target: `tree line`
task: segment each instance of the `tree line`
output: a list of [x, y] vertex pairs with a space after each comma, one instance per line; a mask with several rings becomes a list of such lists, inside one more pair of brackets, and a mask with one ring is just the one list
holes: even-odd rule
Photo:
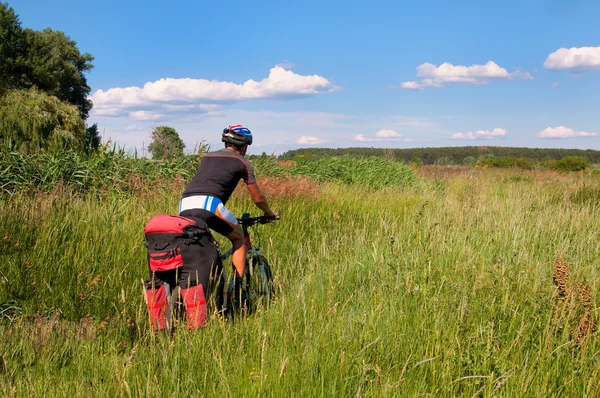
[[472, 165], [477, 162], [488, 163], [488, 165], [495, 165], [492, 160], [497, 158], [512, 159], [517, 159], [540, 162], [549, 161], [557, 161], [567, 157], [581, 157], [592, 163], [600, 163], [600, 151], [596, 150], [513, 147], [487, 146], [465, 146], [461, 147], [402, 148], [366, 148], [362, 147], [350, 148], [303, 148], [288, 151], [277, 157], [281, 160], [308, 161], [327, 157], [348, 155], [358, 157], [375, 156], [398, 160], [419, 165]]

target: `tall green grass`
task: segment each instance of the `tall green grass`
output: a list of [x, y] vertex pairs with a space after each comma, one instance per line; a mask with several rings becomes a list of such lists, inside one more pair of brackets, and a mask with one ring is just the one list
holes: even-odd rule
[[42, 150], [30, 153], [22, 153], [15, 151], [0, 150], [0, 194], [10, 194], [24, 190], [43, 190], [50, 191], [58, 185], [63, 185], [80, 192], [101, 188], [107, 188], [132, 191], [142, 188], [150, 188], [152, 183], [168, 181], [178, 178], [189, 180], [193, 176], [199, 160], [198, 156], [192, 156], [170, 159], [166, 161], [156, 162], [138, 158], [116, 148], [108, 151], [103, 147], [100, 151], [87, 155], [74, 150]]
[[[154, 161], [132, 155], [114, 146], [111, 151], [105, 148], [87, 155], [77, 151], [65, 149], [45, 150], [29, 153], [23, 153], [0, 148], [0, 195], [13, 194], [17, 192], [35, 190], [50, 191], [56, 187], [66, 186], [77, 192], [86, 192], [93, 189], [116, 189], [121, 191], [134, 192], [156, 190], [156, 184], [161, 184], [175, 180], [188, 181], [192, 178], [202, 157], [202, 153], [158, 161]], [[416, 177], [411, 169], [405, 164], [375, 157], [367, 158], [355, 158], [348, 156], [323, 159], [286, 168], [279, 165], [274, 157], [265, 155], [252, 158], [251, 162], [259, 176], [304, 176], [323, 181], [341, 182], [379, 188], [391, 186], [400, 187], [408, 187], [416, 185]]]
[[415, 187], [418, 183], [417, 178], [412, 169], [402, 162], [391, 161], [380, 157], [354, 157], [349, 155], [338, 157], [322, 158], [314, 161], [297, 163], [290, 167], [279, 166], [275, 158], [264, 155], [253, 160], [254, 167], [263, 175], [274, 176], [305, 176], [321, 181], [339, 182], [344, 184], [366, 186], [375, 188], [392, 187]]
[[[172, 339], [151, 333], [142, 297], [141, 279], [146, 277], [142, 227], [154, 213], [175, 213], [180, 191], [162, 191], [143, 196], [116, 191], [41, 195], [15, 194], [0, 201], [0, 302], [5, 310], [0, 321], [0, 391], [3, 395], [30, 396], [351, 396], [599, 396], [600, 346], [596, 330], [580, 345], [558, 312], [551, 272], [557, 254], [567, 255], [573, 283], [587, 283], [597, 301], [599, 245], [597, 226], [598, 206], [575, 199], [583, 177], [550, 175], [515, 178], [520, 174], [487, 171], [437, 176], [429, 187], [376, 190], [356, 184], [331, 183], [322, 185], [320, 197], [285, 197], [267, 191], [272, 207], [285, 211], [280, 223], [260, 227], [260, 242], [275, 271], [279, 295], [274, 304], [249, 318], [235, 321], [212, 319], [206, 329], [194, 332], [179, 330]], [[227, 205], [236, 215], [254, 208], [249, 200], [238, 192]]]

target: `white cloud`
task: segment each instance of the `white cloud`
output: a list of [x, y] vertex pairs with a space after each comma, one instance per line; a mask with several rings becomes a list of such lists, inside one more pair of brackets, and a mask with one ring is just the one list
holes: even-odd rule
[[555, 82], [552, 84], [552, 88], [557, 88], [561, 85], [560, 84], [559, 82]]
[[355, 135], [353, 139], [354, 141], [365, 142], [374, 141], [378, 141], [379, 139], [371, 137], [371, 138], [365, 136], [361, 134], [357, 135]]
[[561, 48], [550, 54], [544, 63], [544, 68], [551, 70], [569, 70], [577, 72], [600, 70], [600, 46], [598, 47], [574, 47], [569, 49], [565, 48]]
[[339, 87], [335, 86], [327, 79], [318, 75], [299, 75], [281, 66], [276, 66], [271, 69], [268, 77], [258, 82], [252, 79], [240, 84], [229, 82], [202, 79], [182, 78], [178, 79], [166, 78], [147, 83], [142, 87], [111, 88], [106, 91], [98, 90], [91, 96], [94, 106], [93, 111], [98, 115], [119, 115], [124, 108], [146, 108], [154, 106], [167, 105], [184, 109], [186, 105], [181, 105], [182, 102], [201, 102], [206, 104], [198, 105], [200, 110], [209, 111], [210, 103], [228, 102], [257, 99], [313, 95], [330, 91], [339, 91]]
[[202, 110], [208, 112], [218, 111], [220, 108], [220, 106], [216, 104], [162, 104], [161, 107], [166, 111], [180, 111], [184, 112], [185, 111]]
[[401, 84], [401, 88], [406, 89], [418, 90], [422, 88], [419, 82], [413, 81], [408, 81], [406, 82], [402, 82]]
[[365, 142], [375, 142], [387, 140], [394, 140], [400, 138], [401, 134], [393, 130], [387, 129], [381, 129], [373, 136], [366, 136], [362, 134], [355, 135], [353, 138], [354, 141]]
[[452, 135], [452, 139], [470, 140], [479, 139], [487, 139], [502, 138], [506, 136], [506, 130], [501, 128], [495, 128], [492, 130], [481, 130], [474, 132], [476, 133], [470, 132], [464, 133], [458, 132]]
[[385, 129], [381, 129], [376, 133], [376, 137], [387, 138], [396, 138], [401, 137], [401, 134], [393, 130]]
[[323, 144], [324, 140], [318, 138], [313, 136], [301, 136], [297, 141], [296, 143], [299, 144], [314, 145]]
[[545, 129], [541, 132], [537, 134], [537, 137], [545, 139], [562, 139], [569, 138], [588, 137], [592, 137], [598, 135], [592, 132], [576, 131], [570, 128], [563, 126], [553, 127], [549, 127]]
[[135, 111], [129, 112], [129, 116], [136, 120], [143, 121], [160, 119], [165, 117], [165, 115], [160, 113], [150, 111], [146, 111], [140, 110], [142, 111]]
[[476, 64], [471, 66], [455, 65], [446, 62], [439, 66], [429, 63], [425, 63], [417, 67], [417, 76], [424, 78], [420, 81], [409, 81], [401, 83], [402, 89], [421, 90], [428, 87], [441, 87], [447, 84], [458, 83], [477, 85], [487, 84], [489, 81], [503, 79], [511, 80], [515, 79], [526, 80], [533, 80], [533, 77], [527, 72], [523, 72], [518, 69], [511, 73], [498, 65], [494, 61], [490, 61], [483, 65]]

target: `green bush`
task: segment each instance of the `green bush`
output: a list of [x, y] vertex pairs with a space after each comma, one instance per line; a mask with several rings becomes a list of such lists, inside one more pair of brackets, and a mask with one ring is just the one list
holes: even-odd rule
[[463, 165], [471, 167], [475, 165], [476, 161], [476, 159], [472, 156], [467, 156], [463, 161]]
[[523, 158], [507, 157], [482, 157], [477, 163], [478, 166], [490, 167], [505, 168], [510, 168], [533, 169], [534, 165], [530, 159]]
[[590, 163], [585, 157], [579, 156], [568, 156], [556, 161], [555, 165], [555, 169], [561, 171], [580, 171], [584, 170], [589, 167]]

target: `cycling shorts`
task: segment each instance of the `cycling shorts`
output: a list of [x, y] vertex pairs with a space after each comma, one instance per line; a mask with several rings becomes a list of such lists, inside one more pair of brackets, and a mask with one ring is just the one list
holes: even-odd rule
[[236, 217], [226, 208], [219, 198], [207, 195], [195, 195], [183, 198], [180, 202], [179, 215], [186, 217], [198, 218], [202, 220], [213, 230], [224, 236], [227, 236], [234, 231], [238, 224]]

